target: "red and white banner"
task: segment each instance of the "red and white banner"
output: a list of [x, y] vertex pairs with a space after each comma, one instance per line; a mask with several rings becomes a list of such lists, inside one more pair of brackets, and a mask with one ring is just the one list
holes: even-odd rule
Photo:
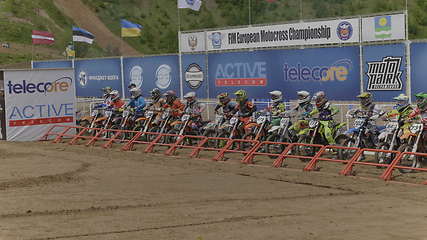
[[66, 125], [75, 125], [76, 97], [75, 92], [74, 71], [71, 69], [51, 69], [47, 70], [4, 70], [4, 84], [6, 116], [6, 139], [9, 141], [29, 141], [36, 140], [53, 125], [57, 124]]
[[32, 33], [32, 43], [35, 44], [52, 44], [55, 42], [54, 37], [55, 36], [51, 33], [50, 32], [33, 30]]

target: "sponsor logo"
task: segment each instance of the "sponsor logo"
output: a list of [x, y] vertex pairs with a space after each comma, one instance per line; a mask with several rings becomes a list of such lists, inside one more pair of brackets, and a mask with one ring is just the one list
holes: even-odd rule
[[349, 40], [352, 36], [353, 32], [353, 28], [351, 24], [352, 23], [346, 22], [348, 21], [344, 21], [340, 23], [339, 22], [337, 29], [337, 35], [340, 40], [344, 41]]
[[326, 81], [344, 81], [348, 80], [348, 75], [352, 69], [353, 64], [350, 59], [340, 59], [334, 63], [329, 66], [308, 66], [298, 63], [295, 67], [287, 63], [283, 64], [284, 81], [305, 81], [309, 82]]
[[204, 74], [201, 67], [197, 64], [195, 63], [193, 63], [189, 65], [185, 73], [185, 80], [189, 88], [190, 87], [192, 89], [198, 89], [201, 85], [204, 79]]
[[51, 82], [45, 82], [35, 83], [27, 82], [27, 80], [23, 80], [19, 83], [13, 83], [10, 81], [8, 81], [7, 86], [9, 94], [23, 94], [42, 93], [46, 94], [51, 93], [59, 93], [68, 91], [71, 87], [72, 78], [68, 77], [62, 77], [62, 78], [55, 80]]
[[198, 41], [198, 40], [196, 35], [192, 35], [188, 37], [188, 45], [193, 52], [197, 47]]
[[368, 66], [368, 72], [366, 73], [369, 79], [368, 84], [367, 90], [402, 90], [402, 81], [401, 77], [403, 72], [401, 69], [402, 57], [395, 57], [387, 56], [382, 59], [382, 61], [377, 61], [367, 62]]
[[61, 104], [41, 104], [21, 106], [14, 106], [11, 111], [9, 115], [9, 126], [12, 127], [39, 125], [57, 123], [64, 123], [73, 122], [74, 118], [73, 116], [74, 112], [74, 103], [63, 103]]
[[215, 84], [217, 86], [267, 86], [267, 66], [266, 62], [255, 62], [251, 63], [243, 62], [238, 62], [234, 63], [218, 64], [216, 71]]
[[137, 88], [141, 88], [143, 81], [143, 70], [141, 66], [137, 65], [135, 66], [133, 66], [130, 71], [130, 84], [135, 84]]
[[375, 37], [378, 39], [383, 39], [392, 37], [392, 32], [391, 34], [392, 26], [391, 16], [379, 16], [374, 18], [375, 24]]
[[82, 71], [79, 74], [79, 84], [83, 87], [85, 87], [87, 84], [87, 76], [86, 72]]
[[172, 78], [171, 72], [172, 70], [170, 66], [166, 64], [163, 64], [158, 67], [155, 74], [156, 78], [156, 82], [155, 83], [157, 87], [161, 89], [165, 89], [169, 87], [171, 82]]
[[221, 32], [214, 32], [208, 37], [210, 38], [212, 43], [212, 47], [215, 49], [220, 49], [222, 44], [222, 36]]

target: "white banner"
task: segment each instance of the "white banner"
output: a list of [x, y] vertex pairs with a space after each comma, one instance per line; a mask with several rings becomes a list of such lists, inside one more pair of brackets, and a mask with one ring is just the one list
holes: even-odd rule
[[345, 43], [355, 43], [359, 42], [359, 18], [354, 18], [350, 19], [334, 20], [327, 21], [307, 22], [287, 24], [263, 26], [211, 31], [207, 31], [207, 42], [206, 46], [208, 51], [217, 50], [240, 49], [251, 48], [290, 46], [301, 45], [332, 44]]
[[402, 40], [406, 39], [405, 20], [405, 14], [397, 14], [393, 15], [387, 15], [370, 17], [362, 18], [362, 40], [365, 42], [375, 41], [396, 40]]
[[73, 69], [51, 69], [47, 70], [6, 70], [4, 73], [4, 82], [6, 114], [6, 135], [8, 141], [30, 141], [39, 139], [53, 124], [70, 125], [75, 125], [76, 98], [75, 89], [74, 73]]
[[204, 51], [206, 50], [205, 37], [205, 32], [196, 32], [194, 33], [182, 33], [181, 36], [181, 51], [185, 53], [186, 52], [197, 52]]

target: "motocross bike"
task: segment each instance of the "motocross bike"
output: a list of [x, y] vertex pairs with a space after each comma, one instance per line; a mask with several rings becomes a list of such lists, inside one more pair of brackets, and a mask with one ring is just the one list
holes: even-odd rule
[[[135, 112], [130, 109], [131, 108], [127, 108], [122, 111], [121, 116], [117, 116], [113, 121], [113, 125], [112, 129], [128, 130], [132, 130], [134, 124], [133, 117], [134, 119]], [[122, 132], [119, 139], [123, 140], [130, 139], [133, 135], [129, 132]]]
[[[291, 143], [295, 141], [296, 141], [294, 134], [292, 134], [289, 130], [289, 129], [292, 125], [290, 117], [286, 115], [283, 115], [280, 120], [280, 125], [271, 127], [268, 131], [266, 141], [273, 142], [282, 142]], [[282, 153], [285, 148], [285, 145], [281, 144], [266, 144], [264, 147], [264, 152], [278, 154]], [[269, 155], [270, 158], [276, 158], [276, 156], [271, 156]]]
[[[162, 114], [160, 119], [160, 123], [155, 125], [148, 129], [148, 132], [155, 133], [160, 133], [160, 134], [168, 132], [170, 129], [170, 122], [171, 122], [173, 118], [171, 109], [165, 109]], [[155, 134], [147, 134], [147, 138], [146, 138], [148, 142], [151, 142], [159, 135]], [[162, 140], [163, 144], [165, 142], [165, 138], [163, 138]]]
[[[267, 128], [271, 122], [271, 114], [272, 113], [268, 112], [264, 115], [261, 115], [257, 117], [256, 116], [256, 115], [252, 118], [257, 120], [250, 123], [245, 126], [246, 133], [243, 135], [242, 139], [247, 140], [261, 140], [266, 138], [268, 130]], [[253, 143], [247, 142], [241, 142], [241, 149], [243, 150], [247, 150], [251, 147], [252, 147]]]
[[[216, 114], [215, 116], [215, 120], [211, 122], [210, 122], [205, 126], [202, 128], [203, 132], [203, 136], [208, 137], [215, 137], [218, 135], [220, 127], [226, 122], [226, 119], [224, 115], [222, 114]], [[215, 147], [217, 141], [215, 140], [211, 140], [213, 141], [208, 141], [207, 144], [210, 147]]]
[[[235, 114], [234, 116], [230, 118], [230, 120], [219, 127], [219, 132], [217, 137], [221, 138], [236, 139], [240, 139], [242, 135], [240, 129], [243, 124], [238, 116], [238, 114]], [[227, 140], [226, 140], [221, 139], [216, 142], [216, 147], [221, 148], [225, 146], [227, 142]]]
[[[397, 120], [398, 119], [390, 119], [385, 128], [380, 134], [378, 138], [379, 140], [378, 149], [383, 150], [390, 150], [388, 151], [396, 150], [399, 145], [400, 141], [398, 137], [399, 129], [399, 124]], [[375, 152], [375, 161], [378, 163], [385, 164], [389, 164], [395, 158], [396, 154], [392, 153], [382, 152]]]
[[95, 135], [95, 131], [91, 128], [102, 128], [103, 125], [102, 124], [106, 117], [104, 117], [103, 111], [104, 110], [95, 108], [91, 110], [90, 116], [86, 116], [80, 119], [79, 122], [79, 126], [83, 127], [87, 127], [89, 128], [86, 133], [87, 133], [90, 135]]
[[141, 117], [135, 120], [135, 125], [133, 129], [134, 131], [138, 131], [142, 132], [142, 133], [139, 139], [141, 141], [148, 141], [148, 135], [145, 133], [149, 131], [149, 129], [153, 127], [153, 123], [157, 116], [156, 112], [152, 110], [147, 110], [144, 115], [144, 117]]
[[[324, 130], [320, 120], [313, 117], [309, 122], [308, 127], [298, 133], [299, 138], [298, 139], [298, 143], [309, 144], [313, 144], [328, 145], [328, 141], [326, 139], [324, 134]], [[334, 124], [334, 126], [331, 126], [332, 130], [332, 134], [336, 142], [343, 141], [340, 139], [346, 138], [345, 134], [341, 133], [342, 129], [347, 123], [341, 123], [339, 124]], [[314, 156], [319, 149], [318, 147], [304, 146], [298, 146], [297, 151], [299, 155], [304, 156]], [[307, 159], [301, 158], [302, 161], [308, 161]], [[331, 125], [331, 122], [327, 123]]]
[[[403, 136], [400, 137], [403, 142], [398, 149], [399, 152], [416, 152], [419, 150], [420, 142], [422, 138], [423, 128], [424, 128], [422, 123], [412, 123], [409, 128], [409, 130], [407, 133], [403, 133]], [[399, 166], [405, 166], [415, 168], [420, 168], [422, 161], [422, 157], [413, 155], [404, 155], [400, 161]], [[410, 173], [415, 171], [411, 169], [403, 169], [399, 168], [399, 171], [403, 173]]]
[[[339, 139], [342, 141], [336, 143], [342, 146], [348, 147], [365, 148], [376, 148], [377, 138], [378, 132], [377, 134], [376, 126], [371, 118], [365, 114], [357, 112], [353, 113], [350, 110], [346, 115], [347, 118], [355, 118], [353, 128], [347, 131], [348, 137]], [[351, 158], [354, 154], [356, 150], [346, 149], [338, 149], [338, 159], [343, 160], [347, 160]], [[361, 156], [358, 160], [359, 161], [365, 157]]]

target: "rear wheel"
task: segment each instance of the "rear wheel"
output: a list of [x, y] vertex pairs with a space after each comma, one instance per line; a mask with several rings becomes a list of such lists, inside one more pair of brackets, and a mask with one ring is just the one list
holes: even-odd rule
[[[415, 168], [420, 168], [421, 166], [421, 157], [420, 157], [413, 155], [404, 155], [400, 161], [399, 165], [401, 166], [405, 166]], [[408, 144], [402, 144], [398, 149], [399, 152], [409, 152], [412, 150], [412, 146]], [[416, 170], [408, 169], [400, 169], [399, 167], [399, 171], [402, 173], [410, 173], [415, 171]]]

